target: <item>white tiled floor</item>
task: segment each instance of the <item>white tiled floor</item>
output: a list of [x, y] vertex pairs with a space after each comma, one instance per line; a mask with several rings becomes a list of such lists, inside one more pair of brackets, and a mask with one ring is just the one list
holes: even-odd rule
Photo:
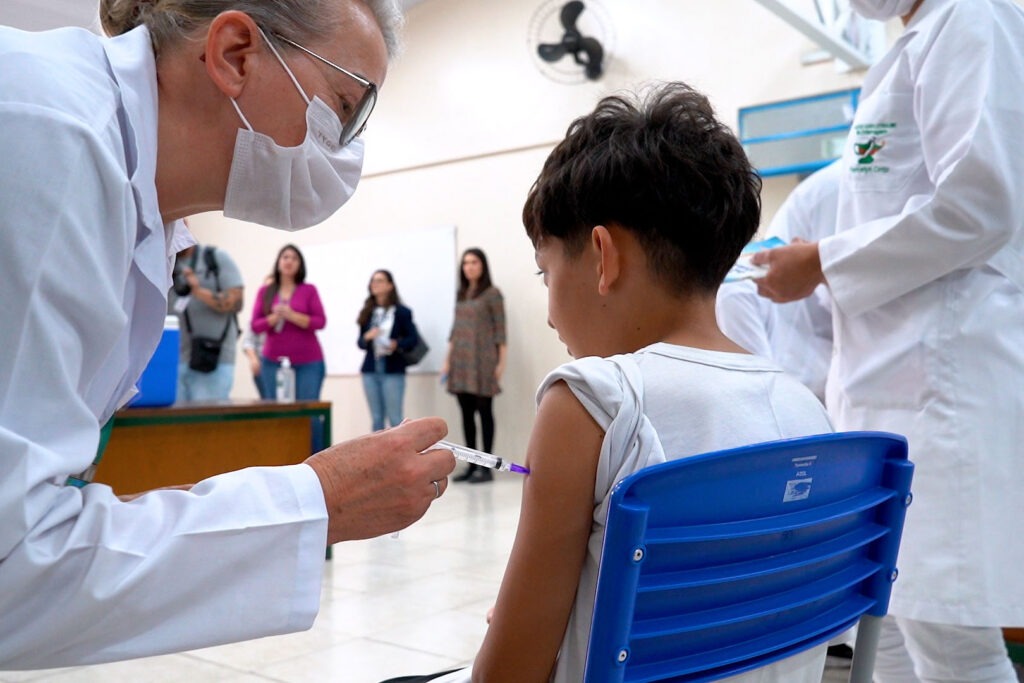
[[[45, 683], [267, 683], [320, 683], [374, 683], [393, 676], [430, 673], [470, 662], [485, 632], [485, 616], [497, 591], [518, 520], [521, 480], [511, 475], [499, 475], [492, 484], [453, 484], [420, 522], [398, 535], [334, 546], [333, 559], [325, 564], [320, 613], [311, 631], [178, 654], [97, 666], [29, 672], [0, 672], [0, 683], [31, 681]], [[828, 669], [822, 683], [846, 681], [845, 669]]]

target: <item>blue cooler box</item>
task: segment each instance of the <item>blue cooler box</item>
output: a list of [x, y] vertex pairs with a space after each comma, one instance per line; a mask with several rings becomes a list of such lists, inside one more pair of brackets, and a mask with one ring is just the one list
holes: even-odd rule
[[129, 407], [151, 407], [172, 405], [176, 399], [180, 331], [177, 316], [170, 315], [165, 318], [165, 325], [162, 337], [153, 355], [141, 376], [138, 384], [139, 392], [131, 402]]

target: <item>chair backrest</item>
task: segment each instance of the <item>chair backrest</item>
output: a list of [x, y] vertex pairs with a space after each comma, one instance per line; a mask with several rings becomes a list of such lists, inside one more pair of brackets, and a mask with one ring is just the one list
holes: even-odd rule
[[913, 471], [904, 437], [880, 432], [847, 432], [771, 442], [671, 461], [637, 472], [618, 483], [611, 495], [585, 674], [587, 683], [618, 681], [711, 681], [764, 666], [825, 642], [851, 628], [863, 614], [880, 617], [886, 614]]

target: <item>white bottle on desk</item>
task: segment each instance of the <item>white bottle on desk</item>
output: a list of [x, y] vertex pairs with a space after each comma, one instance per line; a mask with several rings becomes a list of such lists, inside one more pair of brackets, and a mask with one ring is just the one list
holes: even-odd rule
[[293, 402], [295, 399], [295, 371], [290, 362], [288, 356], [279, 358], [280, 365], [276, 372], [276, 400], [280, 402]]

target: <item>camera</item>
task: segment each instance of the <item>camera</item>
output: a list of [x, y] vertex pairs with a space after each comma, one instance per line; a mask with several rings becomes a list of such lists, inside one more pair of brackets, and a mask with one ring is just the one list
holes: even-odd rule
[[182, 297], [188, 296], [191, 292], [191, 288], [184, 274], [185, 263], [184, 265], [181, 258], [176, 260], [172, 273], [172, 283], [173, 290], [177, 296]]

